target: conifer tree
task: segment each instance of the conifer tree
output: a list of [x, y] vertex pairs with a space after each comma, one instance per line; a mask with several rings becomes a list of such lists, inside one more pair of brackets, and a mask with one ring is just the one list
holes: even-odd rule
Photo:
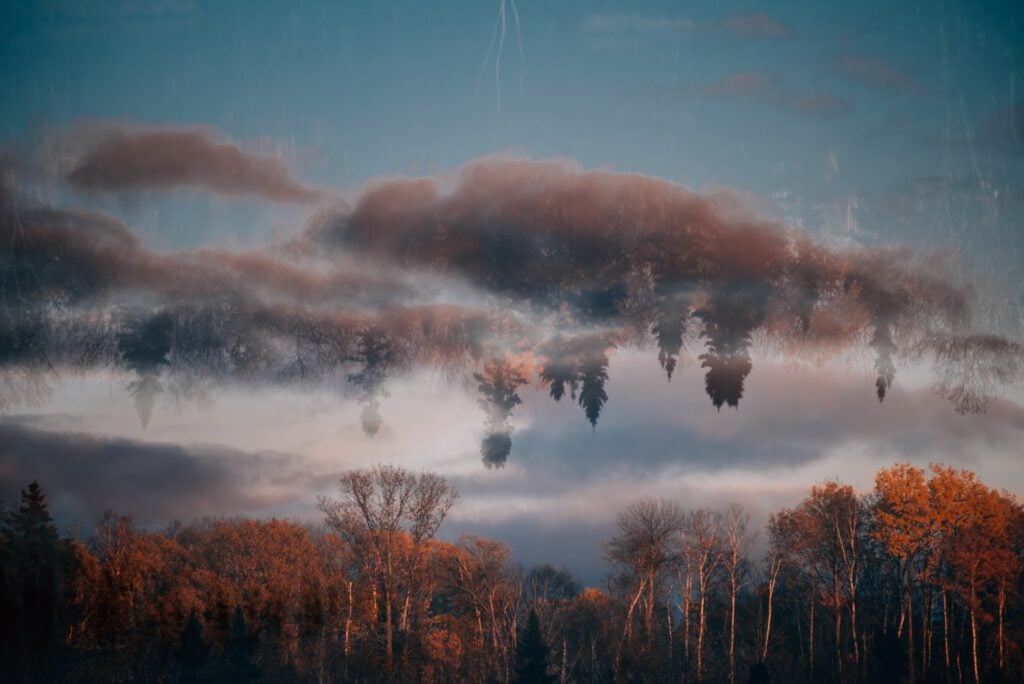
[[520, 636], [516, 649], [516, 682], [520, 684], [547, 684], [555, 679], [548, 674], [548, 664], [549, 648], [544, 641], [536, 611], [531, 609], [526, 627]]
[[3, 651], [13, 650], [19, 655], [12, 669], [28, 680], [44, 680], [51, 676], [57, 654], [61, 647], [63, 627], [66, 620], [66, 600], [67, 578], [71, 568], [69, 554], [47, 509], [46, 499], [39, 484], [34, 481], [21, 494], [19, 509], [5, 515], [2, 533], [2, 561], [7, 571], [4, 575], [3, 599]]

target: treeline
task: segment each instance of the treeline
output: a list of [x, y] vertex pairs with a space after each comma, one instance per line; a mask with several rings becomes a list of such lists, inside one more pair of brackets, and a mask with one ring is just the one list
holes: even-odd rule
[[803, 501], [772, 516], [765, 530], [752, 530], [743, 507], [689, 510], [670, 500], [638, 500], [621, 511], [604, 550], [611, 570], [602, 588], [584, 588], [564, 568], [518, 568], [504, 543], [467, 534], [453, 544], [434, 537], [458, 495], [442, 477], [385, 466], [344, 474], [339, 497], [319, 502], [326, 521], [316, 528], [282, 520], [214, 519], [149, 533], [134, 526], [130, 518], [106, 512], [89, 540], [59, 536], [38, 483], [28, 485], [17, 508], [4, 512], [0, 538], [0, 654], [5, 682], [235, 681], [612, 682], [618, 681], [749, 682], [1021, 682], [1024, 615], [1021, 592], [1024, 513], [1012, 496], [985, 486], [966, 470], [898, 465], [877, 473], [874, 491], [862, 496], [838, 482], [814, 487]]

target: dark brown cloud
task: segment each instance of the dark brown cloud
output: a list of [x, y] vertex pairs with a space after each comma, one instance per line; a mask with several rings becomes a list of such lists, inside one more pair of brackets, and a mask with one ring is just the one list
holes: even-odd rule
[[[804, 232], [751, 215], [734, 194], [701, 195], [660, 179], [601, 171], [584, 173], [570, 163], [485, 160], [466, 165], [451, 184], [428, 178], [381, 181], [370, 185], [352, 208], [311, 228], [306, 238], [332, 252], [355, 253], [409, 267], [429, 268], [524, 305], [540, 316], [563, 321], [568, 312], [575, 326], [600, 325], [657, 332], [662, 362], [668, 373], [689, 329], [699, 333], [709, 395], [716, 406], [737, 406], [751, 367], [748, 350], [755, 332], [766, 332], [781, 348], [795, 354], [867, 344], [876, 355], [878, 398], [883, 398], [894, 382], [896, 358], [919, 342], [959, 335], [970, 326], [972, 291], [939, 262], [904, 248], [836, 251], [817, 244]], [[761, 81], [751, 78], [741, 89], [759, 88]]]
[[281, 159], [248, 153], [234, 144], [214, 140], [207, 131], [196, 129], [169, 129], [171, 130], [109, 131], [101, 135], [74, 164], [66, 176], [68, 181], [79, 190], [92, 193], [119, 193], [143, 191], [168, 191], [180, 188], [200, 188], [224, 195], [255, 195], [278, 202], [308, 203], [320, 198], [320, 191], [298, 182]]
[[795, 298], [794, 306], [824, 306], [822, 295], [837, 299], [857, 284], [860, 299], [878, 310], [900, 305], [892, 302], [912, 300], [954, 323], [963, 315], [970, 293], [914, 267], [910, 252], [894, 250], [833, 251], [818, 245], [804, 232], [752, 215], [734, 193], [700, 194], [658, 178], [604, 171], [584, 172], [570, 162], [482, 160], [463, 167], [449, 191], [436, 179], [399, 179], [372, 183], [351, 209], [311, 229], [306, 238], [329, 249], [358, 253], [406, 266], [426, 267], [468, 280], [488, 290], [534, 303], [559, 306], [566, 300], [590, 318], [598, 318], [627, 296], [630, 275], [646, 269], [655, 289], [700, 287], [710, 292], [762, 287], [773, 296]]
[[906, 248], [834, 249], [818, 243], [805, 232], [752, 213], [740, 194], [726, 190], [703, 194], [655, 177], [583, 170], [571, 162], [482, 159], [445, 178], [400, 178], [370, 182], [354, 203], [323, 211], [285, 248], [159, 252], [147, 249], [123, 223], [97, 212], [43, 207], [9, 191], [0, 196], [0, 236], [9, 247], [0, 256], [0, 367], [43, 369], [118, 369], [144, 424], [163, 395], [211, 382], [331, 384], [349, 389], [363, 405], [363, 429], [373, 436], [384, 419], [389, 379], [418, 367], [437, 368], [479, 390], [487, 428], [481, 452], [488, 464], [500, 466], [511, 451], [511, 419], [524, 383], [545, 385], [554, 400], [569, 396], [594, 428], [610, 398], [605, 386], [611, 354], [616, 348], [650, 345], [670, 380], [679, 360], [689, 356], [703, 369], [705, 391], [715, 408], [738, 407], [754, 369], [751, 350], [757, 339], [792, 357], [819, 359], [862, 348], [874, 355], [879, 400], [892, 393], [902, 362], [930, 364], [936, 372], [935, 389], [962, 411], [975, 411], [1019, 376], [1021, 348], [975, 321], [974, 293], [947, 261]]

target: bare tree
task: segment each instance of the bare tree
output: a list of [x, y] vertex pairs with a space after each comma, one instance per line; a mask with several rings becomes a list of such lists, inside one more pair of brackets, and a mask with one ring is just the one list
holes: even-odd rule
[[735, 644], [736, 622], [736, 603], [739, 590], [749, 582], [748, 557], [753, 538], [748, 532], [749, 516], [741, 504], [733, 502], [720, 517], [720, 531], [722, 542], [721, 564], [728, 582], [730, 606], [729, 617], [729, 684], [735, 684]]
[[787, 552], [785, 548], [776, 517], [772, 515], [768, 525], [770, 540], [769, 548], [764, 560], [765, 587], [767, 606], [764, 633], [759, 656], [762, 663], [767, 661], [771, 636], [775, 593], [779, 577]]
[[620, 659], [623, 642], [631, 638], [633, 611], [646, 592], [647, 596], [644, 614], [645, 635], [648, 641], [652, 638], [654, 612], [663, 578], [678, 562], [680, 556], [679, 539], [685, 517], [679, 505], [666, 499], [642, 499], [631, 503], [618, 516], [616, 522], [616, 533], [606, 545], [605, 554], [609, 561], [630, 573], [636, 582], [636, 588], [628, 609], [623, 634], [616, 657], [616, 670]]
[[690, 512], [685, 524], [684, 553], [687, 564], [696, 582], [699, 595], [698, 604], [696, 658], [696, 679], [700, 680], [703, 675], [703, 657], [706, 622], [707, 599], [713, 575], [722, 558], [722, 543], [719, 533], [716, 513], [707, 509], [698, 509]]
[[[385, 667], [390, 674], [394, 668], [394, 614], [400, 598], [398, 578], [403, 567], [412, 567], [414, 575], [420, 544], [434, 536], [458, 495], [441, 476], [427, 472], [418, 474], [393, 466], [377, 466], [368, 470], [359, 469], [346, 472], [340, 478], [341, 499], [320, 498], [319, 507], [326, 515], [328, 525], [349, 545], [375, 578], [374, 597], [380, 592], [383, 602], [385, 641]], [[407, 584], [405, 588], [408, 594], [411, 587]], [[411, 547], [411, 553], [402, 549]]]

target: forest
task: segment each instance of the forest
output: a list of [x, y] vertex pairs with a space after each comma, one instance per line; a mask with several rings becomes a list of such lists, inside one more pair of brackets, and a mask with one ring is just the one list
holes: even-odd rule
[[35, 481], [22, 491], [20, 503], [4, 512], [0, 538], [0, 657], [9, 682], [293, 682], [609, 682], [632, 681], [735, 682], [1003, 682], [1024, 678], [1022, 578], [1024, 511], [1013, 495], [987, 486], [966, 469], [899, 464], [877, 471], [872, 491], [861, 493], [838, 481], [813, 486], [800, 503], [773, 513], [762, 530], [740, 504], [692, 510], [670, 499], [638, 499], [619, 512], [603, 548], [608, 571], [601, 587], [583, 587], [567, 569], [543, 565], [523, 569], [502, 541], [465, 534], [453, 543], [435, 537], [459, 495], [442, 476], [384, 465], [344, 473], [336, 496], [320, 499], [321, 524], [274, 519], [205, 519], [152, 531], [137, 528], [129, 516], [106, 511], [89, 537], [60, 534], [48, 511], [44, 490]]

